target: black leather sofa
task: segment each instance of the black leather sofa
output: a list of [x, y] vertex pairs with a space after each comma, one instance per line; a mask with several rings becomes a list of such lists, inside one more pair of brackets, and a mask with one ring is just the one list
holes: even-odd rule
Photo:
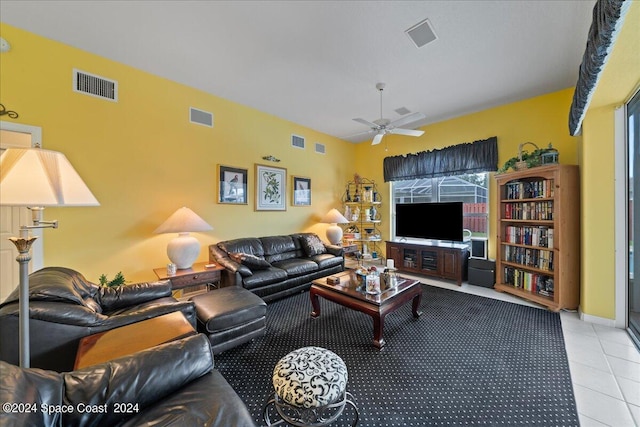
[[200, 334], [101, 364], [62, 374], [38, 369], [25, 369], [0, 361], [0, 400], [4, 404], [0, 419], [0, 426], [90, 426], [94, 427], [133, 426], [255, 426], [246, 406], [228, 383], [214, 367], [212, 354], [207, 338]]
[[[181, 311], [192, 325], [196, 328], [196, 317], [195, 308], [192, 302], [180, 302], [171, 296], [171, 285], [169, 281], [131, 284], [117, 287], [104, 287], [91, 283], [81, 274], [71, 269], [60, 267], [47, 267], [32, 273], [30, 277], [29, 298], [31, 367], [54, 370], [59, 372], [72, 370], [79, 341], [83, 337], [172, 312]], [[19, 365], [19, 291], [17, 287], [0, 306], [0, 360]]]
[[253, 292], [267, 302], [308, 289], [312, 280], [339, 272], [344, 269], [343, 247], [325, 244], [313, 233], [298, 233], [289, 235], [271, 236], [256, 238], [243, 238], [220, 242], [209, 246], [209, 260], [226, 267], [222, 274], [222, 286], [240, 286]]

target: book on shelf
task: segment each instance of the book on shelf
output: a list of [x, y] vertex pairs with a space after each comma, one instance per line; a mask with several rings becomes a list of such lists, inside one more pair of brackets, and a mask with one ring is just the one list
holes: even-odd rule
[[553, 277], [541, 274], [529, 272], [509, 266], [505, 266], [504, 269], [504, 273], [505, 283], [521, 289], [548, 297], [553, 297], [554, 293], [554, 281]]
[[545, 226], [522, 226], [510, 225], [505, 227], [505, 241], [509, 243], [525, 245], [538, 247], [553, 248], [553, 228]]
[[505, 185], [506, 194], [505, 195], [506, 199], [519, 199], [542, 198], [550, 198], [554, 197], [554, 179], [540, 179], [538, 180], [525, 180], [511, 181]]

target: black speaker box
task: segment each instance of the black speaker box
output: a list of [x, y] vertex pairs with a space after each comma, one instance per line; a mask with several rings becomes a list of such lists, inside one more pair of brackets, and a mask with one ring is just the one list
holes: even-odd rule
[[470, 258], [468, 264], [468, 282], [469, 284], [492, 288], [495, 283], [495, 261], [493, 260]]

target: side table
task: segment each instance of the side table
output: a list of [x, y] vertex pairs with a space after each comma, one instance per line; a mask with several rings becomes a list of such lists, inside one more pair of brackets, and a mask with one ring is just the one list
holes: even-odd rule
[[206, 265], [213, 265], [204, 261], [200, 263], [195, 263], [190, 269], [178, 269], [175, 275], [168, 276], [166, 268], [157, 268], [153, 270], [159, 280], [170, 280], [173, 290], [182, 290], [182, 298], [187, 298], [204, 291], [219, 287], [221, 279], [221, 271], [225, 269], [218, 264], [208, 267]]

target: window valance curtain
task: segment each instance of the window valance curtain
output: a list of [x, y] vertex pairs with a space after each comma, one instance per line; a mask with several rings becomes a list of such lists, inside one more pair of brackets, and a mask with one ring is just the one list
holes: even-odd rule
[[579, 69], [579, 74], [569, 115], [569, 133], [574, 136], [580, 133], [582, 123], [601, 73], [603, 69], [624, 19], [630, 5], [632, 1], [618, 0], [598, 0], [593, 9], [593, 20], [589, 32], [585, 51]]
[[487, 139], [423, 152], [384, 158], [383, 165], [385, 182], [470, 173], [496, 171], [498, 162], [497, 137], [493, 136]]

